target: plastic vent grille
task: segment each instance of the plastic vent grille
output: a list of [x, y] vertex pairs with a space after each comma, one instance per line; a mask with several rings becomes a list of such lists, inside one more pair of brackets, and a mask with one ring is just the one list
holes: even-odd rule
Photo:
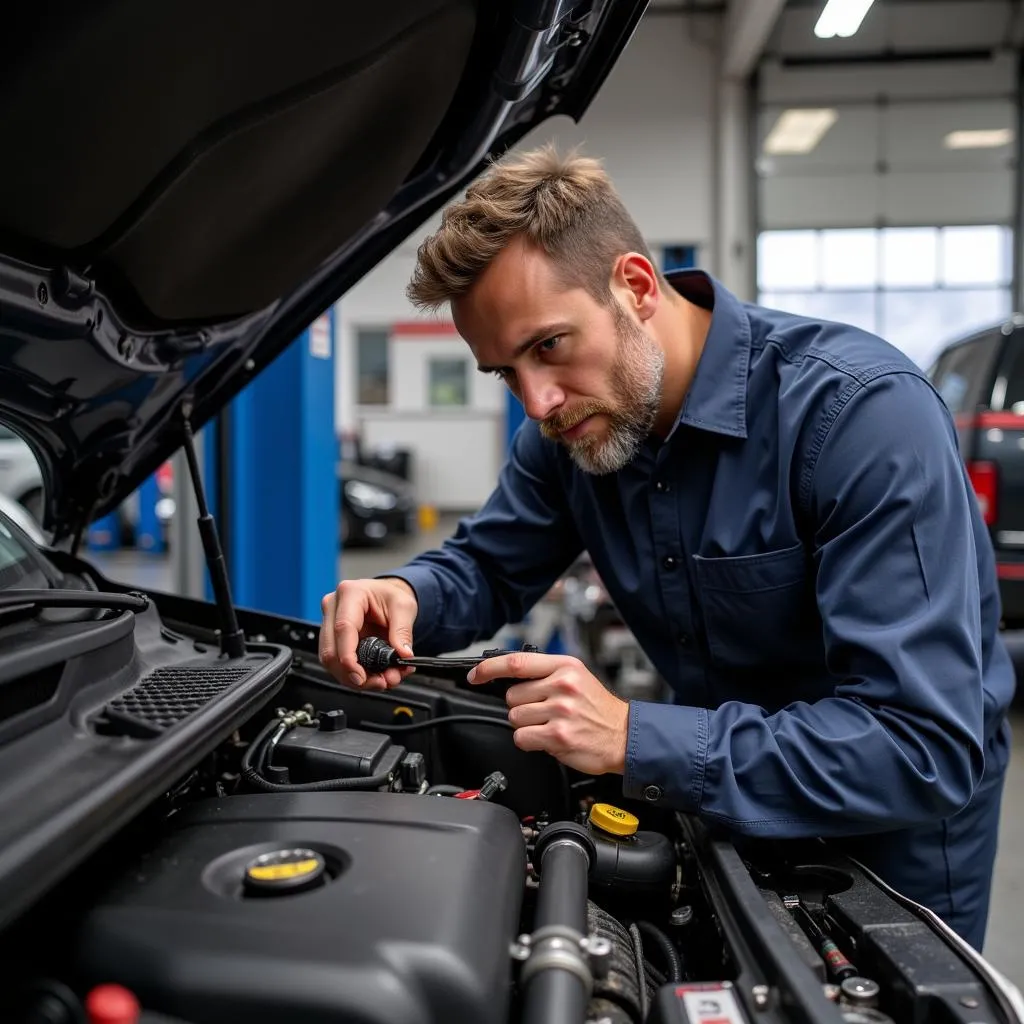
[[160, 668], [145, 677], [132, 689], [106, 706], [104, 716], [106, 720], [104, 731], [144, 737], [156, 736], [177, 724], [215, 699], [233, 684], [251, 674], [252, 666], [177, 667]]

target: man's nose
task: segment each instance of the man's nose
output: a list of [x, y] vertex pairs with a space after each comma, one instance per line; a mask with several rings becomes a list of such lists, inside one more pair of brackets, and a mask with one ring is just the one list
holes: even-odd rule
[[564, 391], [554, 382], [542, 376], [519, 374], [520, 398], [527, 416], [534, 421], [542, 421], [548, 418], [564, 403], [565, 397]]

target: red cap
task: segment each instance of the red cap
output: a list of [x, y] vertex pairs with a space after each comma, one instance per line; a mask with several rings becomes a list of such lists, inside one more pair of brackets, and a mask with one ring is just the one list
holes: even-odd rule
[[139, 1002], [131, 991], [119, 985], [113, 984], [104, 984], [92, 989], [86, 999], [85, 1008], [89, 1024], [138, 1024], [141, 1012]]

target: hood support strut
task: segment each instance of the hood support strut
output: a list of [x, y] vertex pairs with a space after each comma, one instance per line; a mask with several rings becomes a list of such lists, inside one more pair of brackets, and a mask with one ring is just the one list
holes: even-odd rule
[[228, 571], [215, 521], [209, 511], [197, 459], [193, 432], [190, 421], [191, 405], [187, 403], [183, 408], [184, 438], [183, 444], [199, 512], [198, 525], [217, 608], [221, 622], [220, 637], [220, 652], [231, 658], [242, 658], [245, 653], [245, 636], [239, 625], [231, 597]]

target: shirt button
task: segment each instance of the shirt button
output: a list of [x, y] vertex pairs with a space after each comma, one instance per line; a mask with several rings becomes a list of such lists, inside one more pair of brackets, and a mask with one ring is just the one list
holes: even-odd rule
[[656, 802], [662, 798], [663, 792], [659, 786], [651, 784], [645, 787], [642, 793], [643, 799], [649, 802]]
[[665, 569], [670, 570], [674, 569], [678, 564], [678, 559], [673, 556], [666, 556], [663, 560], [663, 565]]
[[680, 632], [677, 637], [677, 641], [681, 647], [687, 647], [691, 644], [691, 639], [689, 635], [683, 632]]
[[670, 492], [670, 485], [661, 480], [660, 480], [655, 483], [655, 488], [658, 492], [665, 493]]

